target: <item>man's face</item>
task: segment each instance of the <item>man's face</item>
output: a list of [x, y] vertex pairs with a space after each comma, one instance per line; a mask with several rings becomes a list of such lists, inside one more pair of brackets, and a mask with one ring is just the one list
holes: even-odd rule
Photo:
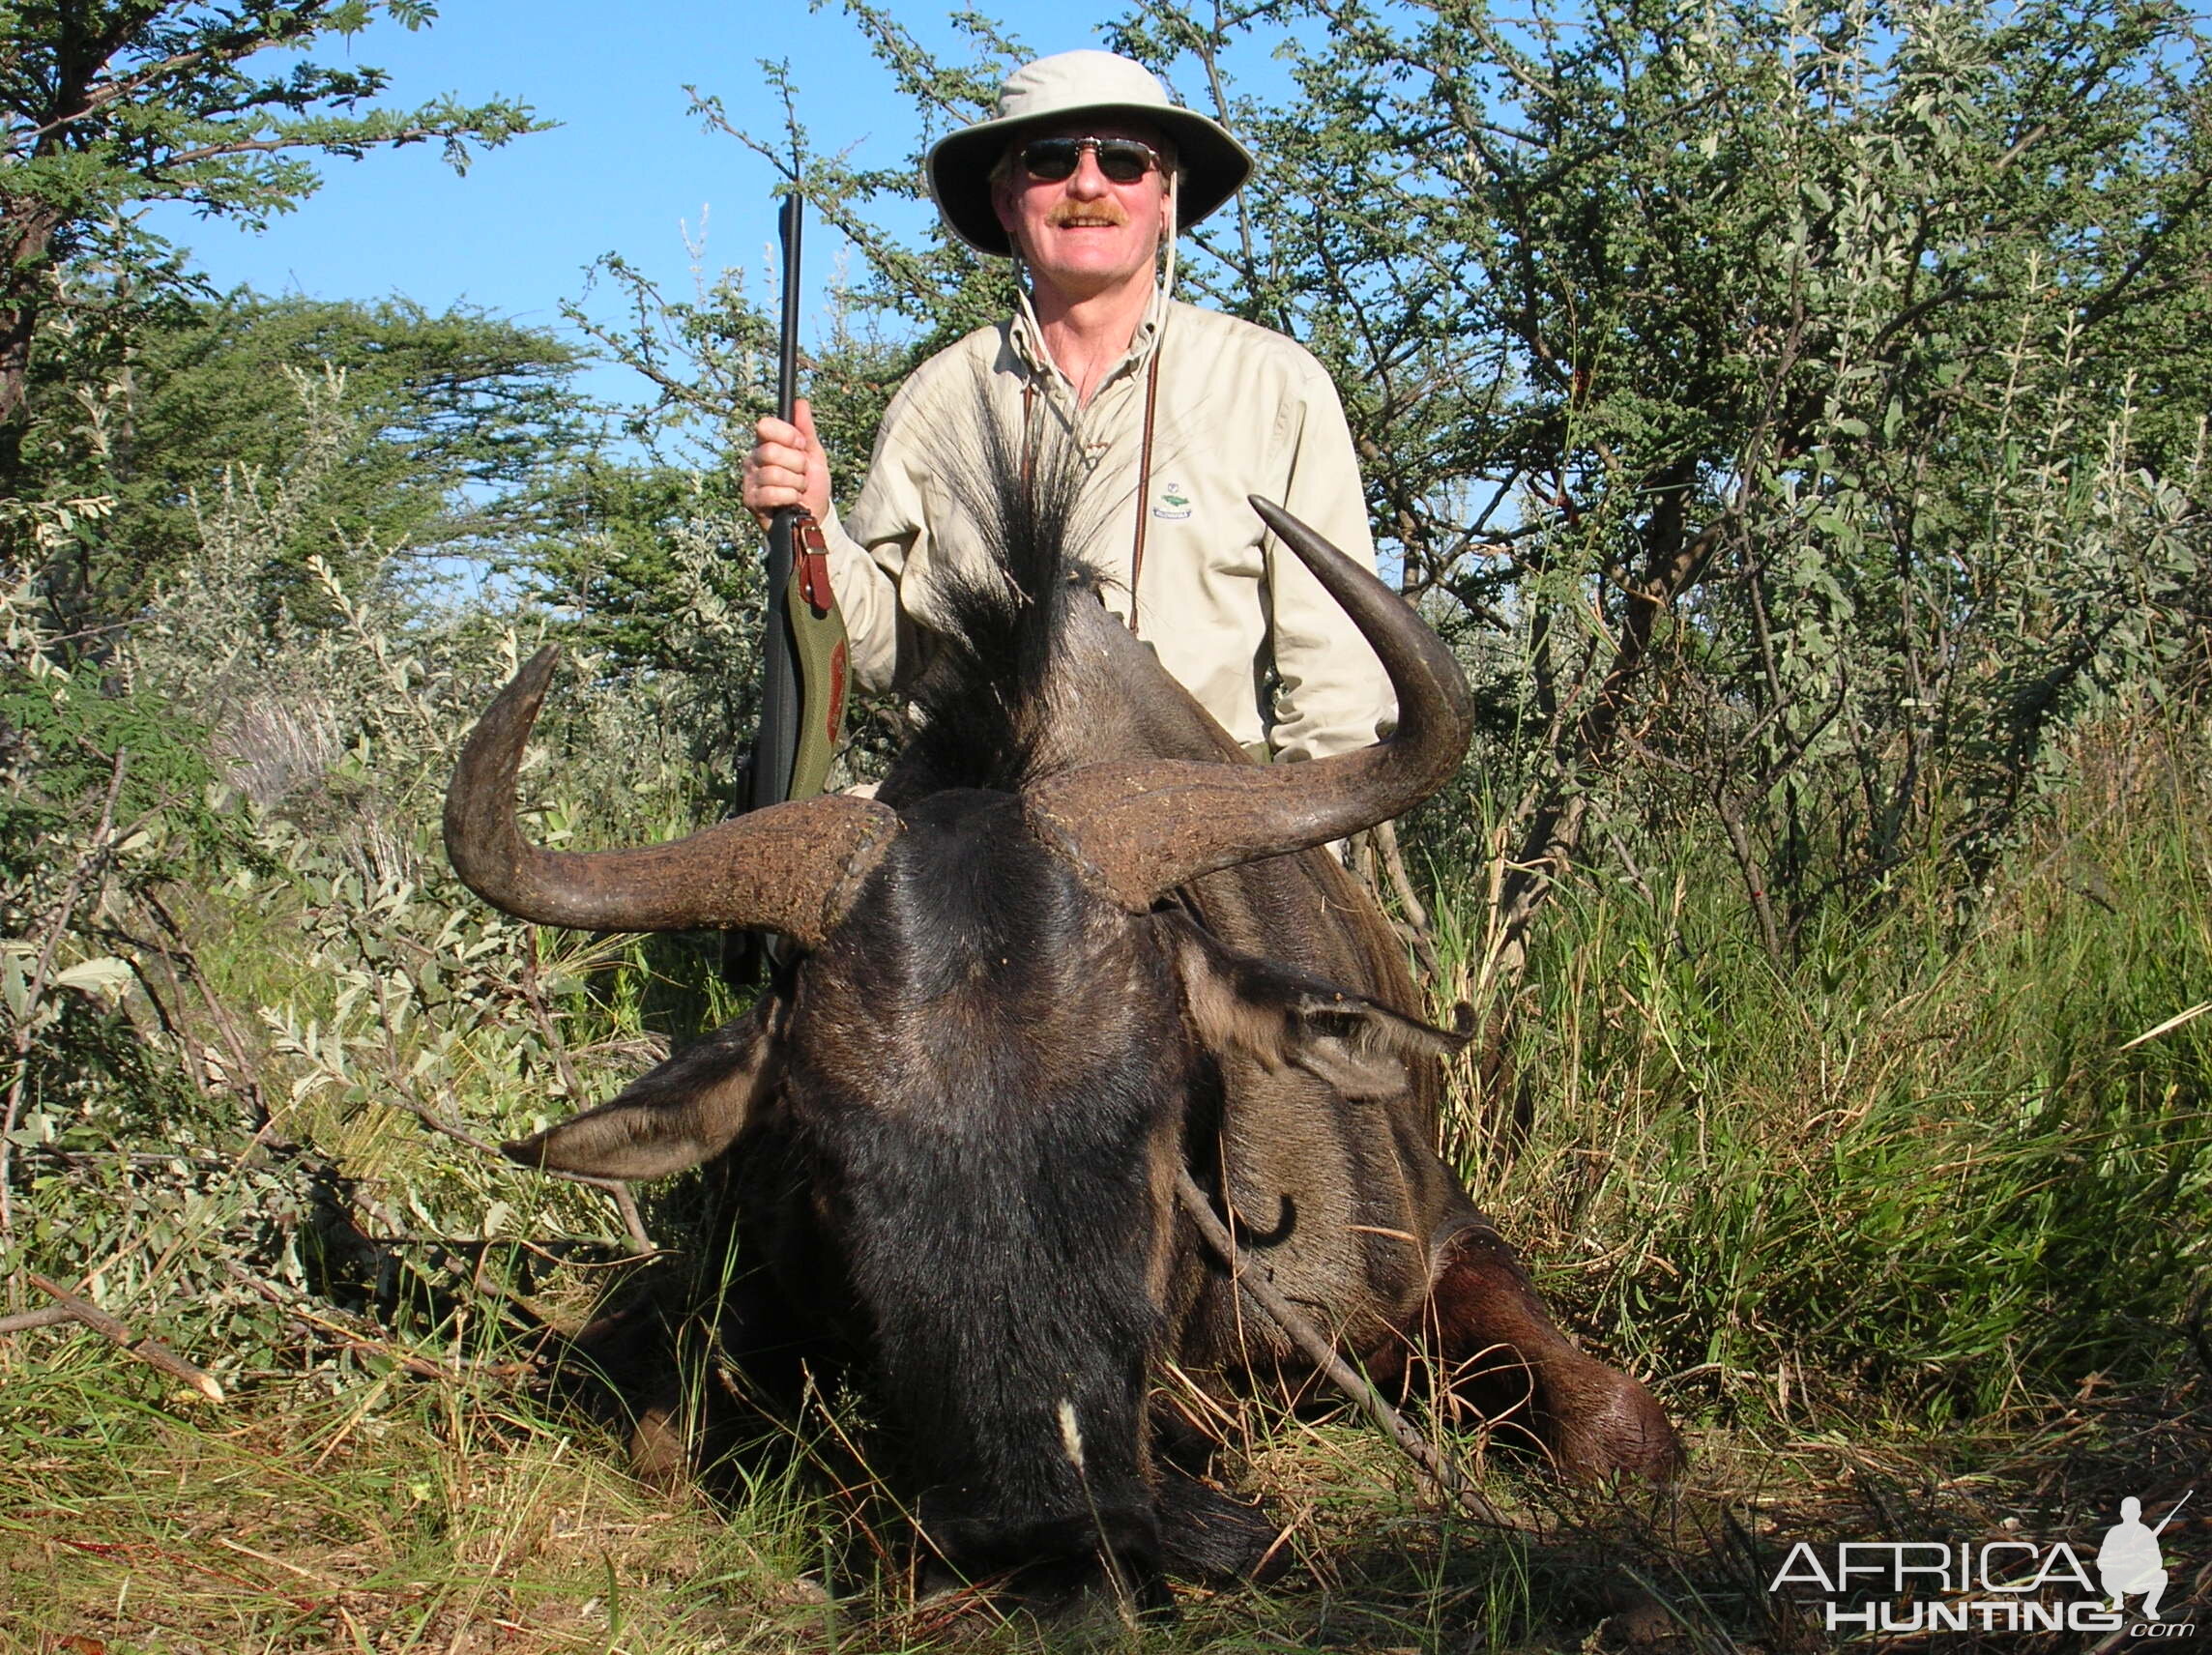
[[[1116, 184], [1100, 170], [1096, 153], [1086, 146], [1071, 176], [1055, 182], [1034, 180], [1016, 160], [1008, 181], [994, 187], [993, 198], [998, 217], [1043, 290], [1068, 302], [1087, 299], [1137, 281], [1150, 284], [1157, 250], [1167, 231], [1168, 203], [1165, 178], [1156, 167], [1128, 184]], [[1081, 119], [1033, 129], [1016, 141], [1015, 150], [1039, 137], [1129, 138], [1161, 150], [1162, 135], [1143, 122]]]

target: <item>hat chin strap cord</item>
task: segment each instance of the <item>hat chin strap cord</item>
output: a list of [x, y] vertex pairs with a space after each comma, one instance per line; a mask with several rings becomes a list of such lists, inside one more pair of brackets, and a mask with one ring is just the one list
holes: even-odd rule
[[1161, 285], [1162, 294], [1172, 299], [1175, 275], [1179, 210], [1179, 167], [1167, 173], [1167, 219], [1165, 235], [1165, 258]]

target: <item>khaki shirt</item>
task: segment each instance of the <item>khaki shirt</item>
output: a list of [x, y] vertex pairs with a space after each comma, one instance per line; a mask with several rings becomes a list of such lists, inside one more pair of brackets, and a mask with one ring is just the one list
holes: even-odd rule
[[[1109, 576], [1108, 604], [1126, 621], [1137, 509], [1150, 511], [1140, 588], [1134, 595], [1138, 634], [1230, 735], [1256, 755], [1302, 761], [1368, 744], [1395, 722], [1395, 702], [1378, 660], [1340, 608], [1245, 503], [1249, 493], [1275, 501], [1372, 569], [1375, 557], [1352, 439], [1335, 390], [1317, 361], [1291, 339], [1240, 320], [1156, 297], [1126, 356], [1102, 378], [1087, 409], [1046, 351], [1027, 300], [1009, 321], [975, 332], [918, 367], [887, 409], [862, 490], [848, 512], [825, 526], [832, 583], [852, 640], [852, 669], [863, 686], [905, 687], [924, 662], [934, 572], [949, 558], [976, 556], [981, 539], [944, 473], [963, 453], [981, 463], [984, 409], [1019, 443], [1026, 383], [1036, 387], [1029, 417], [1077, 441], [1092, 473], [1072, 549]], [[1162, 339], [1150, 489], [1135, 500], [1148, 367]]]

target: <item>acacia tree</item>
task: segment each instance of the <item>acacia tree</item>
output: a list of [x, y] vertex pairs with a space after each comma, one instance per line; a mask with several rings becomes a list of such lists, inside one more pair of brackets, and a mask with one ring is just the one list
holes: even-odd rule
[[316, 187], [315, 156], [360, 157], [369, 150], [437, 140], [452, 165], [465, 168], [472, 142], [493, 147], [538, 127], [527, 107], [505, 100], [468, 107], [447, 98], [405, 111], [375, 106], [390, 78], [382, 70], [299, 62], [265, 68], [267, 52], [298, 53], [331, 37], [355, 36], [380, 15], [418, 29], [436, 15], [426, 0], [0, 0], [0, 493], [22, 491], [31, 464], [23, 454], [36, 362], [43, 343], [68, 330], [82, 338], [102, 332], [99, 313], [178, 285], [184, 275], [171, 250], [137, 225], [134, 210], [153, 201], [187, 201], [204, 214], [258, 223], [294, 206]]
[[236, 294], [139, 334], [122, 414], [131, 438], [114, 446], [97, 480], [116, 505], [102, 531], [112, 565], [99, 583], [126, 609], [200, 546], [203, 512], [250, 476], [272, 482], [299, 470], [317, 442], [298, 380], [329, 380], [342, 451], [313, 456], [317, 482], [293, 535], [265, 572], [264, 604], [314, 594], [307, 560], [319, 557], [350, 584], [364, 587], [435, 574], [459, 560], [490, 562], [539, 532], [552, 505], [540, 496], [548, 479], [593, 447], [601, 416], [571, 388], [579, 353], [553, 334], [461, 306], [437, 315], [402, 299], [365, 304]]
[[[1512, 982], [1536, 911], [1605, 818], [1613, 830], [1719, 831], [1770, 951], [1834, 894], [1871, 890], [1906, 854], [1934, 847], [1969, 885], [2003, 839], [2071, 720], [2119, 684], [2152, 681], [2206, 540], [2196, 457], [2202, 399], [2142, 392], [2204, 384], [2201, 263], [2208, 246], [2204, 44], [2176, 7], [2070, 0], [1999, 8], [1898, 0], [1784, 6], [1590, 0], [1506, 21], [1479, 0], [1451, 0], [1415, 17], [1331, 0], [1265, 15], [1326, 27], [1288, 36], [1296, 97], [1244, 115], [1270, 164], [1248, 203], [1262, 235], [1213, 239], [1224, 297], [1255, 296], [1335, 367], [1352, 404], [1380, 527], [1404, 557], [1408, 589], [1444, 591], [1499, 632], [1493, 971]], [[1136, 50], [1214, 62], [1234, 32], [1160, 7], [1125, 32]]]

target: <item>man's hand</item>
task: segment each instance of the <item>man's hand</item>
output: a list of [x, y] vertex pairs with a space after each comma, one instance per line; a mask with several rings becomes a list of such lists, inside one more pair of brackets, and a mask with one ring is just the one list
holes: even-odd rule
[[826, 455], [818, 440], [808, 400], [795, 401], [796, 425], [769, 416], [756, 422], [756, 444], [742, 464], [742, 501], [766, 530], [774, 511], [786, 507], [804, 506], [819, 522], [828, 520], [830, 503], [830, 482]]

